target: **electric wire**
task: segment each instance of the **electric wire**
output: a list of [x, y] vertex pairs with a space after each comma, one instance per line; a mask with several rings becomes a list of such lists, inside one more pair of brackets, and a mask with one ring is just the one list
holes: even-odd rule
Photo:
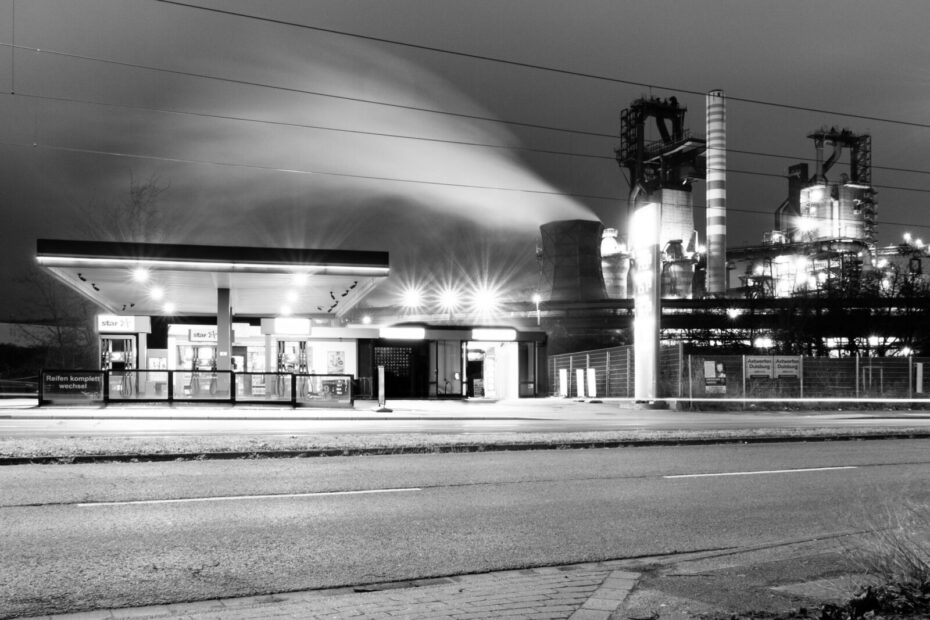
[[[345, 96], [283, 86], [170, 69], [141, 64], [5, 43], [0, 42], [1, 46], [139, 69], [161, 72], [183, 76], [286, 91], [316, 96], [327, 97], [425, 112], [561, 132], [617, 139], [615, 135], [457, 113], [440, 110]], [[703, 92], [675, 89], [655, 84], [642, 83], [531, 64], [384, 39], [257, 16], [189, 4], [172, 0], [156, 0], [163, 3], [314, 30], [466, 57], [585, 77], [703, 96]], [[616, 159], [612, 156], [549, 150], [509, 145], [498, 145], [353, 130], [211, 114], [104, 103], [34, 95], [19, 95], [53, 100], [147, 110], [157, 112], [217, 118], [246, 122], [258, 122], [323, 130], [438, 142], [490, 148], [519, 150], [549, 154], [602, 159]], [[308, 174], [326, 174], [338, 176], [353, 176], [391, 181], [413, 182], [470, 188], [537, 193], [546, 193], [600, 200], [625, 200], [619, 198], [522, 189], [434, 182], [315, 171], [303, 171]], [[911, 122], [822, 110], [728, 96], [728, 100], [756, 103], [899, 124], [916, 125]], [[727, 148], [728, 152], [768, 157], [809, 160], [791, 156]], [[727, 172], [779, 178], [787, 178], [784, 174], [728, 169]], [[242, 164], [163, 158], [167, 161], [231, 165], [261, 169], [262, 167]], [[874, 188], [930, 193], [928, 189], [873, 184]], [[873, 166], [873, 168], [906, 173], [930, 174], [926, 171], [889, 167]], [[109, 153], [114, 156], [135, 157], [130, 154]], [[66, 150], [70, 147], [46, 147]], [[930, 125], [915, 124], [929, 129]], [[85, 149], [70, 149], [79, 153]], [[287, 171], [268, 167], [269, 170]]]
[[[326, 126], [210, 113], [102, 102], [66, 97], [56, 97], [26, 93], [19, 93], [18, 97], [30, 98], [61, 103], [73, 103], [148, 112], [260, 124], [362, 135], [429, 142], [503, 150], [509, 150], [542, 154], [616, 161], [616, 156], [602, 155], [526, 147], [519, 145], [504, 145], [419, 136], [331, 127]], [[727, 168], [725, 172], [787, 179], [786, 174], [742, 170]], [[930, 189], [875, 184], [873, 188], [917, 192], [930, 192]], [[732, 152], [772, 157], [789, 158], [788, 156], [736, 150], [729, 150]], [[930, 174], [930, 172], [889, 167], [881, 167], [881, 169], [900, 172]]]
[[[185, 71], [66, 52], [45, 48], [37, 48], [0, 42], [0, 46], [45, 54], [181, 76], [282, 91], [413, 111], [556, 132], [619, 140], [620, 135], [498, 118], [381, 101], [253, 81], [224, 77], [203, 73]], [[116, 104], [30, 94], [19, 92], [17, 96], [119, 107], [131, 109], [206, 117], [221, 118], [246, 122], [260, 122], [284, 125], [289, 123], [242, 117], [236, 117], [193, 112]], [[594, 159], [616, 159], [612, 156], [539, 149], [529, 147], [492, 145], [457, 141], [458, 144], [471, 145]], [[800, 161], [811, 161], [811, 157], [795, 156], [727, 148], [727, 153], [742, 154]], [[930, 174], [930, 170], [919, 170], [873, 165], [871, 169], [920, 174]], [[337, 129], [320, 126], [295, 124], [293, 126], [324, 130], [337, 130], [352, 133], [366, 133], [358, 130]], [[392, 137], [441, 142], [443, 140], [392, 134], [380, 134]], [[685, 89], [679, 89], [675, 92], [690, 92]], [[827, 112], [838, 115], [845, 115], [838, 112]], [[369, 132], [374, 136], [379, 132]], [[169, 0], [156, 0], [171, 3]]]
[[[397, 46], [507, 65], [565, 75], [671, 92], [705, 96], [706, 92], [630, 80], [603, 75], [572, 70], [478, 54], [459, 51], [350, 32], [316, 26], [211, 7], [206, 7], [177, 0], [155, 0], [158, 2], [203, 11], [309, 30]], [[930, 123], [925, 123], [853, 113], [848, 113], [804, 106], [726, 95], [727, 100], [786, 109], [845, 117], [906, 126], [930, 129]]]
[[[0, 145], [24, 148], [38, 148], [55, 151], [88, 154], [102, 156], [159, 161], [170, 163], [179, 163], [250, 169], [280, 173], [340, 177], [376, 181], [391, 182], [494, 191], [548, 195], [606, 201], [630, 204], [627, 198], [612, 196], [606, 196], [520, 188], [473, 185], [391, 177], [365, 175], [327, 171], [306, 170], [230, 162], [150, 155], [145, 155], [38, 143], [26, 144], [0, 140]], [[773, 212], [727, 206], [727, 213], [743, 213], [757, 215], [773, 216]], [[930, 225], [881, 220], [878, 225], [896, 225], [930, 230]], [[695, 209], [707, 209], [706, 205], [694, 204]], [[758, 174], [751, 172], [747, 174]]]

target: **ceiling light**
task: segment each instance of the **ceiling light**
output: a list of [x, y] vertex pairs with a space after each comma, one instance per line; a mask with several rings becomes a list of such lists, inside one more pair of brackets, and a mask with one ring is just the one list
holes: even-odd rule
[[150, 273], [146, 268], [138, 267], [132, 270], [132, 276], [135, 281], [142, 283], [148, 281]]

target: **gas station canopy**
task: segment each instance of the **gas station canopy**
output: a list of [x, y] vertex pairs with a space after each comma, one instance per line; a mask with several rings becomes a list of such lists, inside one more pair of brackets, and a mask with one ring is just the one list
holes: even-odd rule
[[237, 316], [267, 316], [286, 315], [342, 317], [389, 274], [388, 252], [108, 242], [40, 239], [37, 243], [37, 262], [60, 280], [101, 307], [114, 314], [183, 315], [218, 315], [218, 291], [228, 290], [230, 310]]

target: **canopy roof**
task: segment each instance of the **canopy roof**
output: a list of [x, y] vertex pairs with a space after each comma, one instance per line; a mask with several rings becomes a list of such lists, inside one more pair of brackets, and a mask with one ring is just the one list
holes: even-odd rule
[[40, 239], [37, 243], [37, 261], [65, 284], [112, 313], [163, 315], [217, 315], [218, 289], [230, 289], [230, 307], [235, 315], [259, 316], [292, 315], [342, 317], [389, 274], [388, 252], [108, 242]]

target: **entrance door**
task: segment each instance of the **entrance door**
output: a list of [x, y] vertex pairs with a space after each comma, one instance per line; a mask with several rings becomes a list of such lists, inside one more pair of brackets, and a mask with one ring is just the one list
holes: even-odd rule
[[[428, 355], [425, 342], [406, 345], [400, 344], [374, 347], [374, 369], [376, 378], [378, 366], [385, 366], [385, 397], [398, 399], [421, 398], [426, 398], [428, 394], [428, 380], [426, 376]], [[377, 393], [377, 384], [374, 389]]]
[[430, 366], [432, 373], [430, 381], [429, 394], [430, 398], [459, 398], [463, 397], [462, 384], [462, 341], [456, 340], [440, 340], [430, 342]]

